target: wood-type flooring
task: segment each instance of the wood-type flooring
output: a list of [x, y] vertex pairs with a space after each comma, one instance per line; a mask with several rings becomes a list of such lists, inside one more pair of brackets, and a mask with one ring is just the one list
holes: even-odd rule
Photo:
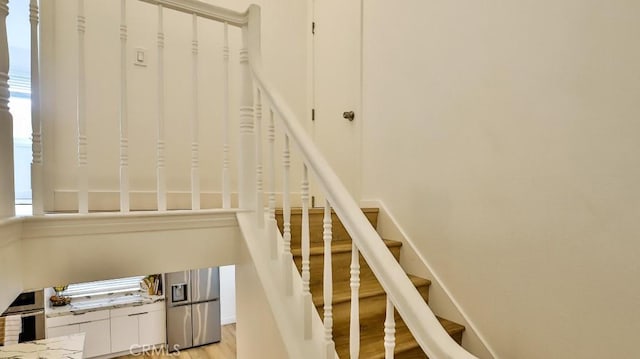
[[119, 357], [118, 359], [236, 359], [236, 328], [235, 324], [230, 324], [222, 327], [222, 335], [221, 342], [213, 344], [192, 348], [177, 352], [169, 353], [163, 350], [153, 351], [146, 353], [128, 355]]

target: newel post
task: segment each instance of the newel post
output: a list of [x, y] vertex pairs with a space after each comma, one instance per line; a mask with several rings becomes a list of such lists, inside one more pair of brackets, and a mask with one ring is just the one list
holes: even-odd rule
[[13, 121], [8, 105], [10, 95], [8, 83], [9, 61], [9, 52], [7, 38], [6, 18], [8, 14], [8, 0], [0, 0], [0, 218], [13, 217], [15, 214], [15, 200], [13, 146]]
[[242, 27], [242, 35], [243, 43], [240, 52], [241, 94], [240, 92], [240, 126], [239, 143], [240, 147], [239, 156], [239, 207], [247, 209], [255, 209], [256, 205], [256, 186], [257, 186], [255, 173], [256, 163], [254, 121], [254, 110], [253, 81], [250, 66], [250, 61], [258, 61], [260, 50], [260, 11], [259, 7], [252, 5], [249, 10], [248, 23]]

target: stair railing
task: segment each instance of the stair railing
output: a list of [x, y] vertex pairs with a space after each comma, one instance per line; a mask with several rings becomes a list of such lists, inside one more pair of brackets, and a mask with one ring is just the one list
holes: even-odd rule
[[[228, 26], [242, 28], [248, 22], [248, 13], [238, 12], [195, 0], [138, 0], [157, 6], [157, 38], [156, 43], [158, 56], [157, 71], [158, 86], [155, 90], [158, 110], [156, 121], [156, 209], [161, 212], [170, 209], [167, 185], [167, 154], [165, 120], [165, 93], [166, 85], [164, 15], [168, 9], [192, 15], [192, 70], [193, 114], [187, 123], [191, 130], [190, 182], [191, 210], [201, 210], [201, 154], [198, 136], [199, 129], [198, 98], [199, 63], [198, 18], [224, 23], [223, 72], [223, 130], [221, 136], [223, 147], [220, 196], [222, 209], [232, 208], [232, 187], [229, 95], [229, 41]], [[77, 205], [78, 213], [84, 214], [97, 209], [89, 203], [92, 196], [89, 178], [89, 139], [87, 127], [91, 125], [87, 107], [86, 33], [92, 25], [85, 13], [85, 0], [76, 0], [76, 40], [77, 44], [76, 93], [76, 135]], [[57, 211], [55, 203], [45, 202], [45, 197], [53, 198], [52, 194], [45, 191], [45, 173], [43, 140], [48, 135], [43, 132], [40, 97], [40, 0], [29, 0], [29, 16], [31, 35], [31, 55], [32, 151], [31, 178], [33, 215], [43, 215], [47, 211]], [[9, 96], [8, 81], [9, 53], [5, 19], [8, 14], [8, 0], [0, 0], [0, 174], [0, 218], [11, 217], [15, 214], [15, 198], [12, 127], [12, 119], [8, 107]], [[127, 23], [127, 4], [134, 1], [121, 0], [113, 3], [120, 6], [120, 50], [118, 57], [120, 68], [119, 125], [119, 211], [126, 214], [132, 210], [129, 157], [129, 132], [128, 73], [129, 59], [127, 55], [129, 31]], [[241, 108], [241, 141], [247, 142], [243, 148], [248, 149], [253, 143], [253, 109], [252, 96], [245, 97], [246, 101]], [[248, 181], [240, 181], [238, 192], [252, 191], [254, 176], [240, 172]], [[248, 57], [246, 48], [239, 55], [248, 64]], [[140, 208], [148, 209], [146, 204]], [[245, 82], [250, 83], [249, 76]]]
[[[249, 57], [253, 83], [260, 95], [256, 101], [263, 100], [268, 103], [269, 112], [273, 112], [279, 121], [287, 142], [285, 150], [285, 167], [288, 172], [289, 141], [298, 150], [303, 163], [302, 202], [302, 278], [303, 282], [302, 295], [311, 298], [308, 292], [309, 264], [308, 173], [313, 174], [317, 184], [326, 198], [324, 228], [325, 260], [331, 260], [331, 207], [336, 212], [353, 241], [353, 257], [351, 269], [352, 299], [350, 349], [352, 359], [359, 357], [359, 324], [357, 307], [359, 279], [358, 252], [362, 254], [387, 294], [387, 318], [385, 322], [385, 345], [386, 358], [392, 358], [394, 349], [394, 308], [398, 311], [422, 349], [432, 358], [474, 358], [448, 335], [375, 230], [363, 214], [358, 205], [301, 125], [300, 121], [277, 91], [267, 82], [263, 72], [260, 48], [260, 8], [252, 5], [248, 12], [249, 20], [245, 32], [245, 41], [249, 48]], [[332, 357], [331, 320], [331, 265], [325, 264], [324, 282], [325, 304], [324, 313], [327, 348], [327, 358]], [[308, 332], [311, 328], [309, 314], [304, 317], [310, 323], [304, 323], [305, 337], [310, 337]], [[285, 262], [290, 260], [290, 253], [286, 245], [282, 257]], [[258, 184], [262, 173], [261, 164], [257, 166]], [[260, 148], [263, 142], [259, 137], [255, 147]], [[257, 191], [260, 198], [262, 188], [258, 185]], [[291, 215], [286, 213], [290, 208], [285, 208], [285, 218]], [[283, 193], [288, 193], [290, 189], [284, 188]], [[272, 172], [276, 169], [271, 167], [268, 171]], [[260, 108], [264, 107], [264, 103], [259, 103]], [[309, 312], [314, 309], [309, 305]]]

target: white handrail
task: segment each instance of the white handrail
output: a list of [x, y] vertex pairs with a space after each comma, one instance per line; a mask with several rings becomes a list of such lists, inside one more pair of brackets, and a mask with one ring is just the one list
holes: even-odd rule
[[189, 14], [194, 14], [200, 17], [217, 21], [238, 27], [241, 27], [247, 24], [248, 19], [247, 12], [242, 13], [231, 10], [195, 0], [139, 0], [141, 1], [155, 5], [161, 5], [165, 8], [174, 10]]
[[262, 89], [263, 95], [277, 113], [289, 137], [298, 148], [305, 163], [314, 174], [318, 183], [343, 224], [417, 341], [428, 356], [432, 358], [444, 358], [469, 359], [475, 357], [455, 342], [444, 329], [373, 227], [366, 218], [358, 205], [304, 129], [293, 112], [281, 96], [265, 79], [261, 65], [260, 44], [259, 40], [260, 8], [252, 5], [249, 9], [249, 23], [250, 35], [249, 62], [256, 86]]

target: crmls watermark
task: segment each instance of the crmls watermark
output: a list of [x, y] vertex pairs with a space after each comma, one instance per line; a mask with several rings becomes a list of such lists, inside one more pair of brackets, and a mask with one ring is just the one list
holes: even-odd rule
[[171, 351], [167, 345], [156, 346], [154, 345], [143, 345], [133, 344], [129, 349], [129, 353], [133, 356], [142, 356], [146, 355], [161, 356], [180, 356], [180, 345], [174, 345]]

